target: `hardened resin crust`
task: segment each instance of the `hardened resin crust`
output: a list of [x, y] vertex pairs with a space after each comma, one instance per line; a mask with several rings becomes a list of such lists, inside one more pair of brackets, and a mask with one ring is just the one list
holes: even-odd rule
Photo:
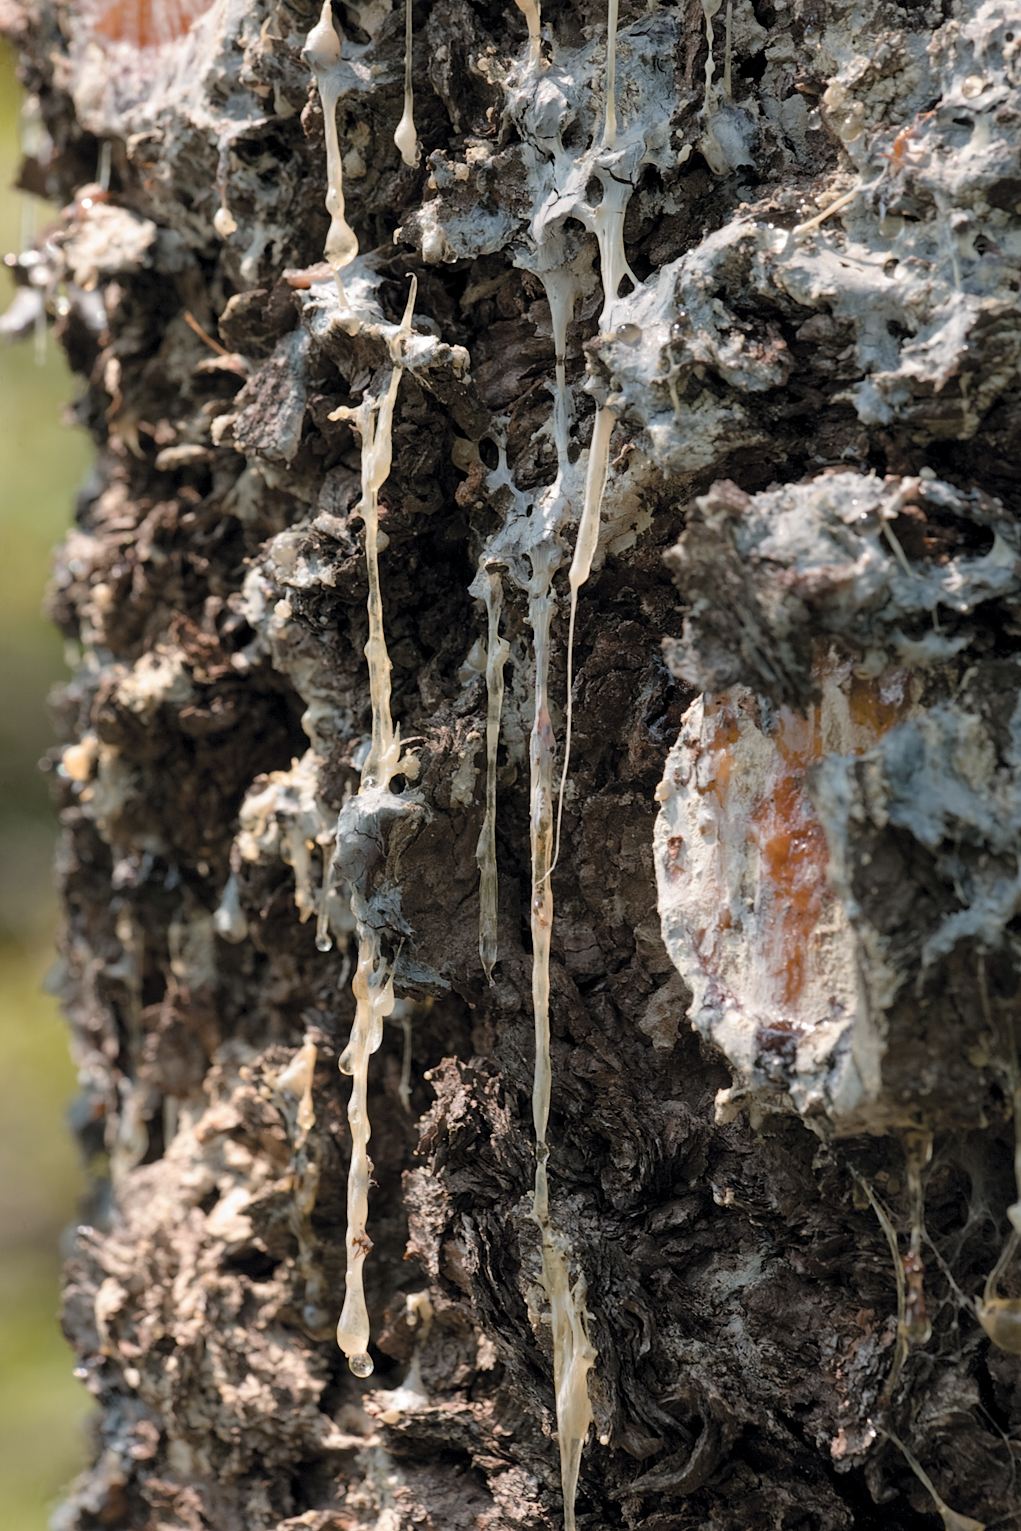
[[1021, 1523], [1021, 1083], [1014, 1021], [1021, 971], [1021, 7], [998, 0], [685, 0], [684, 4], [534, 0], [0, 0], [29, 91], [23, 186], [64, 209], [34, 247], [9, 258], [19, 291], [0, 327], [12, 339], [51, 327], [83, 383], [76, 410], [98, 453], [55, 567], [49, 604], [77, 666], [54, 700], [64, 926], [59, 984], [82, 1082], [72, 1113], [93, 1183], [68, 1260], [62, 1322], [97, 1407], [93, 1463], [69, 1489], [55, 1531], [851, 1531], [972, 1531]]

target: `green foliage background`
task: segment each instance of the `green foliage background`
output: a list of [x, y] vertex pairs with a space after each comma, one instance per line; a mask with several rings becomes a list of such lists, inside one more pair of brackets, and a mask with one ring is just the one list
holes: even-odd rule
[[[62, 355], [50, 339], [44, 364], [37, 366], [32, 345], [0, 346], [0, 1531], [42, 1531], [59, 1489], [83, 1462], [89, 1397], [71, 1375], [73, 1359], [56, 1325], [60, 1233], [74, 1216], [81, 1175], [63, 1115], [75, 1083], [65, 1029], [54, 1001], [40, 987], [53, 958], [55, 904], [50, 875], [55, 825], [37, 761], [52, 740], [45, 709], [46, 691], [64, 672], [61, 639], [39, 614], [51, 549], [68, 524], [75, 489], [91, 456], [85, 436], [61, 425], [61, 408], [73, 389]], [[44, 227], [53, 210], [10, 189], [18, 170], [20, 94], [12, 51], [0, 44], [0, 254], [19, 248], [24, 233]], [[5, 269], [0, 272], [0, 307], [6, 307], [14, 285]]]

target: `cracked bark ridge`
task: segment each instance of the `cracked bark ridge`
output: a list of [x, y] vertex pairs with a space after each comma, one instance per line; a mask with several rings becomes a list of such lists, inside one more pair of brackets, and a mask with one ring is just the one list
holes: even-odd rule
[[[308, 0], [216, 0], [151, 7], [3, 0], [47, 133], [21, 182], [66, 206], [57, 225], [13, 267], [22, 296], [11, 334], [48, 312], [84, 387], [76, 410], [99, 450], [54, 574], [52, 612], [82, 661], [55, 701], [65, 926], [62, 986], [83, 1086], [74, 1117], [96, 1184], [67, 1268], [64, 1325], [98, 1406], [94, 1465], [72, 1486], [58, 1526], [236, 1531], [553, 1527], [562, 1524], [548, 1325], [543, 1320], [532, 1182], [528, 743], [534, 682], [526, 588], [537, 527], [562, 552], [552, 650], [553, 730], [563, 738], [567, 573], [597, 402], [614, 415], [598, 554], [577, 611], [573, 741], [553, 925], [551, 1197], [592, 1311], [594, 1431], [581, 1464], [579, 1525], [727, 1531], [931, 1526], [932, 1501], [874, 1421], [896, 1431], [956, 1511], [993, 1523], [1017, 1514], [1018, 1358], [989, 1347], [970, 1304], [998, 1255], [1012, 1189], [1008, 1040], [1017, 987], [1018, 224], [1021, 24], [1003, 3], [620, 7], [614, 143], [605, 136], [606, 14], [585, 2], [549, 7], [537, 66], [519, 9], [447, 0], [413, 7], [412, 77], [421, 163], [405, 166], [393, 143], [404, 91], [404, 11], [379, 0], [334, 9], [345, 42], [338, 122], [346, 212], [364, 253], [344, 271], [344, 309], [323, 263], [326, 133], [301, 47], [320, 10]], [[395, 967], [399, 1005], [370, 1068], [372, 1250], [365, 1267], [375, 1375], [352, 1377], [329, 1335], [343, 1293], [348, 1086], [336, 1069], [350, 1030], [351, 890]], [[380, 512], [382, 592], [396, 719], [418, 758], [378, 811], [354, 798], [369, 719], [360, 450], [344, 411], [385, 386], [411, 274], [419, 280]], [[499, 546], [509, 656], [498, 772], [499, 958], [490, 988], [477, 958], [478, 845], [485, 785], [484, 609], [469, 593], [482, 551]], [[888, 1400], [897, 1291], [889, 1246], [851, 1167], [877, 1190], [903, 1238], [913, 1224], [901, 1132], [934, 1132], [924, 1184], [929, 1342], [912, 1347]], [[315, 1048], [314, 1124], [303, 1144], [285, 1073], [301, 1047]], [[339, 875], [325, 902], [333, 950], [315, 944], [324, 873], [336, 850]], [[552, 404], [560, 326], [568, 417], [559, 443]], [[410, 1114], [401, 1098], [405, 1023], [411, 1023]]]

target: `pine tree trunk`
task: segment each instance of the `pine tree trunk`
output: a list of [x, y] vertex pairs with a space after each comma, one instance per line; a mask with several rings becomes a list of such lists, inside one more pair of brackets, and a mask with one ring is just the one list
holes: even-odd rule
[[[571, 1441], [581, 1456], [577, 1525], [736, 1531], [1018, 1524], [1021, 1356], [1012, 1109], [1021, 1099], [1013, 1024], [1021, 949], [1020, 495], [1021, 14], [998, 0], [862, 5], [760, 0], [613, 7], [413, 1], [407, 99], [404, 8], [298, 0], [4, 0], [47, 131], [22, 180], [68, 207], [21, 277], [23, 329], [44, 304], [84, 388], [77, 411], [99, 454], [56, 566], [51, 610], [82, 661], [57, 701], [65, 1001], [83, 1085], [74, 1115], [95, 1184], [66, 1274], [64, 1326], [98, 1410], [95, 1464], [73, 1486], [56, 1524], [70, 1528], [488, 1528], [571, 1525]], [[363, 1053], [372, 1164], [365, 1240], [347, 1186], [358, 1159]], [[551, 1105], [532, 1101], [548, 945]], [[350, 1303], [363, 1269], [369, 1342]]]

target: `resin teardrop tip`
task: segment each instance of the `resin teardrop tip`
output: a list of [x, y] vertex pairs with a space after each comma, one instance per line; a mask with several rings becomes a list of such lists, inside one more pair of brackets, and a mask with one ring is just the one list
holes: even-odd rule
[[355, 1375], [361, 1378], [365, 1378], [372, 1375], [374, 1368], [372, 1360], [367, 1353], [361, 1353], [350, 1357], [348, 1362], [350, 1371]]
[[227, 207], [223, 205], [216, 212], [213, 219], [214, 228], [221, 238], [227, 238], [237, 230], [237, 223]]
[[946, 1531], [986, 1531], [986, 1524], [947, 1508], [940, 1512]]
[[316, 936], [315, 943], [317, 949], [321, 952], [328, 952], [332, 950], [333, 946], [333, 942], [330, 936], [321, 934]]
[[1000, 1349], [1010, 1354], [1021, 1355], [1021, 1299], [1007, 1299], [997, 1298], [986, 1303], [976, 1302], [976, 1314], [983, 1329], [991, 1341]]
[[313, 68], [326, 69], [338, 61], [341, 55], [341, 44], [333, 22], [331, 0], [324, 0], [318, 24], [309, 32], [304, 50]]

